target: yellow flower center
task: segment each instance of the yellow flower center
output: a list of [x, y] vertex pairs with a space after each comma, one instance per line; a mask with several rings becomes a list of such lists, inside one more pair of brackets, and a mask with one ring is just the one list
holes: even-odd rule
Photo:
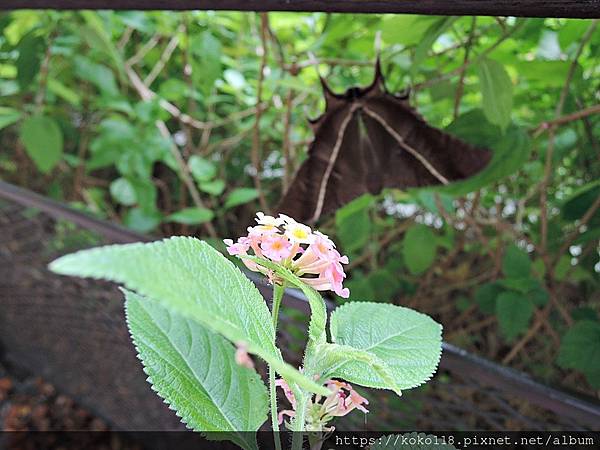
[[299, 239], [305, 239], [308, 237], [308, 233], [305, 230], [298, 228], [293, 231], [293, 236]]

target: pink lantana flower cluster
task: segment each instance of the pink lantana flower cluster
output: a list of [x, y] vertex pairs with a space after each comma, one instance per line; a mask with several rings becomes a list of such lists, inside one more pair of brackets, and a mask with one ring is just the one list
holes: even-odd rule
[[248, 269], [265, 274], [272, 283], [282, 284], [281, 280], [270, 270], [260, 265], [260, 262], [249, 260], [243, 256], [254, 256], [267, 259], [289, 269], [307, 284], [320, 291], [331, 290], [343, 298], [349, 298], [349, 290], [343, 287], [343, 282], [346, 276], [342, 264], [348, 264], [348, 256], [343, 256], [336, 250], [335, 245], [325, 234], [313, 230], [308, 226], [297, 222], [292, 218], [282, 214], [277, 218], [258, 211], [256, 219], [257, 225], [248, 229], [248, 235], [239, 238], [235, 243], [230, 239], [224, 239], [229, 254], [239, 256]]
[[[369, 403], [367, 399], [363, 397], [354, 390], [351, 385], [345, 382], [331, 379], [325, 385], [332, 393], [326, 397], [317, 395], [307, 404], [306, 425], [307, 431], [332, 431], [333, 427], [326, 427], [327, 423], [331, 421], [334, 417], [339, 417], [347, 415], [356, 408], [364, 413], [369, 413], [365, 406]], [[275, 384], [282, 389], [287, 399], [292, 406], [292, 410], [284, 410], [279, 413], [278, 418], [280, 424], [284, 421], [284, 416], [295, 417], [297, 403], [294, 395], [291, 389], [283, 379], [278, 379]]]

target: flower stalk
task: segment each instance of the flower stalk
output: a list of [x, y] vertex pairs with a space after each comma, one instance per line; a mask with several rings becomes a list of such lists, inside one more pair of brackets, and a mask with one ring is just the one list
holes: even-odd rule
[[[282, 450], [279, 432], [278, 412], [277, 401], [275, 377], [275, 372], [272, 367], [268, 364], [269, 380], [270, 412], [271, 413], [272, 429], [274, 433], [275, 450]], [[275, 284], [273, 290], [272, 313], [272, 320], [275, 333], [277, 332], [279, 309], [285, 289], [284, 285]]]

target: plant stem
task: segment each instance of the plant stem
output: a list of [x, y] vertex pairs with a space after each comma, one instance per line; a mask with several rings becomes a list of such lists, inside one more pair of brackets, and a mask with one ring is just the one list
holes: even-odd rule
[[292, 446], [292, 450], [302, 450], [302, 448], [304, 437], [305, 415], [308, 396], [306, 396], [311, 394], [303, 392], [297, 398], [295, 416], [292, 423], [293, 427]]
[[[274, 435], [275, 450], [281, 450], [281, 443], [279, 433], [278, 413], [275, 380], [275, 372], [269, 364], [268, 368], [269, 376], [269, 390], [272, 428]], [[273, 326], [276, 332], [277, 328], [279, 309], [285, 288], [283, 285], [274, 284], [272, 308], [272, 316]]]

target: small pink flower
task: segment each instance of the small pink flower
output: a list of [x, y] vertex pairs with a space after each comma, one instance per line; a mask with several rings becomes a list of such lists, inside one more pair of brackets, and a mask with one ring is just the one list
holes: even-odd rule
[[368, 400], [361, 396], [354, 390], [350, 384], [334, 380], [330, 380], [327, 384], [327, 387], [332, 390], [332, 394], [327, 397], [323, 405], [327, 412], [327, 415], [334, 417], [338, 417], [345, 416], [353, 410], [358, 409], [364, 413], [368, 413], [368, 411], [363, 405], [368, 405]]
[[278, 388], [279, 386], [283, 391], [287, 399], [290, 403], [291, 404], [293, 409], [297, 408], [296, 407], [296, 400], [294, 395], [291, 389], [287, 383], [283, 378], [282, 378], [275, 380], [275, 384]]
[[226, 239], [222, 241], [227, 245], [227, 252], [231, 255], [246, 255], [249, 248], [250, 248], [249, 244], [240, 242], [241, 238], [237, 243], [233, 243], [232, 239]]
[[287, 258], [291, 255], [292, 243], [284, 236], [276, 234], [268, 235], [260, 244], [260, 247], [264, 256], [276, 262], [280, 262], [282, 260]]
[[286, 415], [291, 418], [294, 417], [295, 417], [295, 411], [293, 410], [283, 410], [278, 413], [278, 423], [281, 424], [282, 424], [284, 420], [284, 416], [286, 416]]

